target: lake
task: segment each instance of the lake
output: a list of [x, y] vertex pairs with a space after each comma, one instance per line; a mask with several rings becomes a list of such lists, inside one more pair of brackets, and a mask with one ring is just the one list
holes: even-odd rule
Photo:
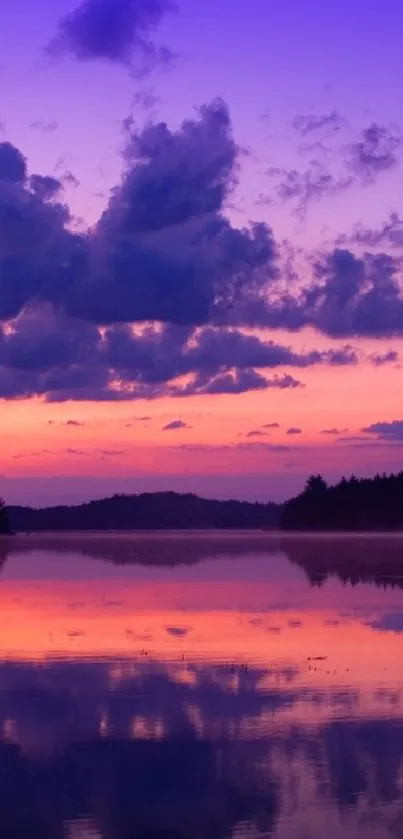
[[0, 839], [210, 839], [270, 837], [277, 839], [401, 839], [403, 835], [403, 536], [283, 536], [273, 533], [138, 534], [56, 534], [13, 537], [0, 543]]

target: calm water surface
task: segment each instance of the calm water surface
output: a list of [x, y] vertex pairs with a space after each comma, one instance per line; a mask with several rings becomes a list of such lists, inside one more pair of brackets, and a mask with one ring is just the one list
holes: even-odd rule
[[403, 838], [403, 537], [279, 537], [274, 534], [71, 535], [16, 537], [0, 545], [0, 839], [204, 839], [272, 837], [276, 839], [360, 839]]

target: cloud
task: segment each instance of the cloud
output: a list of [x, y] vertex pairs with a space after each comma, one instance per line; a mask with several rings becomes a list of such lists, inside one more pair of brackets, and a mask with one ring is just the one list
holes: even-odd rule
[[176, 430], [187, 429], [191, 428], [184, 421], [180, 420], [174, 420], [164, 426], [162, 430], [165, 431]]
[[34, 175], [30, 176], [30, 187], [33, 193], [42, 201], [46, 202], [56, 197], [62, 191], [62, 182], [51, 176]]
[[346, 122], [336, 109], [324, 114], [299, 114], [294, 117], [292, 121], [293, 128], [304, 137], [318, 131], [322, 132], [325, 130], [332, 132], [337, 132], [346, 125]]
[[113, 401], [136, 399], [154, 399], [161, 396], [182, 397], [205, 394], [233, 394], [273, 388], [286, 390], [302, 387], [303, 383], [288, 372], [281, 372], [269, 377], [268, 369], [287, 368], [305, 369], [313, 365], [354, 365], [359, 360], [356, 351], [348, 345], [336, 350], [314, 351], [298, 353], [287, 347], [234, 329], [209, 327], [198, 329], [171, 324], [148, 326], [139, 329], [120, 324], [102, 330], [93, 324], [56, 313], [50, 305], [37, 306], [24, 311], [8, 323], [6, 330], [0, 332], [0, 398], [12, 398], [44, 395], [48, 401], [88, 400]]
[[165, 629], [167, 634], [172, 636], [175, 637], [184, 637], [188, 635], [189, 630], [190, 629], [186, 627], [172, 626], [166, 626]]
[[85, 423], [83, 422], [70, 419], [71, 420], [67, 420], [64, 424], [63, 422], [62, 425], [73, 427], [81, 427], [85, 426]]
[[61, 179], [62, 183], [77, 188], [80, 184], [80, 182], [76, 177], [71, 171], [67, 170], [63, 175]]
[[262, 426], [262, 428], [272, 429], [276, 429], [280, 428], [280, 425], [276, 422], [270, 422], [272, 423], [267, 423]]
[[286, 434], [289, 435], [298, 435], [302, 434], [302, 429], [301, 429], [297, 427], [290, 427], [289, 429], [288, 427]]
[[20, 151], [9, 142], [0, 142], [0, 181], [6, 184], [20, 184], [24, 182], [26, 177], [26, 160]]
[[46, 48], [46, 52], [52, 56], [69, 54], [79, 61], [105, 61], [126, 66], [142, 74], [148, 72], [161, 63], [166, 65], [173, 57], [168, 47], [157, 47], [152, 38], [152, 34], [166, 14], [174, 9], [169, 0], [84, 0], [79, 6], [60, 20], [56, 36]]
[[268, 432], [264, 432], [260, 430], [250, 430], [246, 435], [247, 438], [258, 437], [262, 437], [269, 436]]
[[98, 449], [97, 452], [98, 453], [104, 458], [109, 457], [118, 457], [122, 456], [126, 454], [126, 450], [108, 449]]
[[38, 130], [44, 133], [50, 133], [56, 131], [59, 127], [59, 123], [55, 120], [48, 121], [37, 119], [30, 123], [30, 128], [34, 130]]
[[214, 372], [218, 369], [233, 367], [238, 368], [274, 368], [280, 366], [291, 366], [303, 369], [316, 364], [321, 364], [338, 366], [353, 365], [359, 361], [356, 351], [348, 345], [336, 350], [313, 351], [301, 353], [297, 353], [289, 347], [278, 344], [273, 341], [263, 341], [256, 336], [246, 334], [236, 329], [215, 329], [210, 327], [199, 332], [197, 341], [188, 348], [183, 357], [183, 372], [187, 369], [201, 369], [208, 372]]
[[102, 325], [123, 322], [169, 321], [193, 325], [231, 320], [234, 304], [238, 306], [237, 321], [250, 319], [250, 309], [260, 308], [266, 287], [277, 276], [275, 243], [270, 228], [261, 223], [240, 229], [232, 226], [224, 214], [226, 202], [235, 184], [239, 150], [233, 139], [231, 122], [226, 105], [219, 100], [202, 107], [194, 120], [185, 120], [179, 129], [172, 131], [163, 123], [147, 125], [142, 131], [131, 135], [127, 142], [124, 173], [99, 221], [90, 232], [73, 233], [69, 209], [62, 199], [61, 181], [45, 176], [27, 176], [25, 157], [9, 143], [0, 144], [0, 219], [4, 219], [0, 247], [0, 321], [16, 316], [24, 306], [40, 301], [52, 303], [69, 315]]
[[365, 254], [360, 258], [355, 256], [350, 250], [336, 249], [316, 262], [315, 269], [316, 278], [310, 287], [303, 291], [295, 307], [289, 307], [288, 313], [283, 308], [283, 318], [288, 321], [309, 324], [328, 335], [339, 337], [356, 335], [372, 337], [389, 337], [403, 334], [403, 297], [399, 263], [387, 254]]
[[394, 420], [389, 422], [385, 421], [377, 422], [361, 429], [363, 434], [376, 434], [378, 440], [393, 441], [403, 441], [403, 420]]
[[[223, 213], [235, 183], [239, 151], [232, 134], [232, 126], [226, 104], [218, 100], [202, 108], [193, 120], [187, 120], [174, 132], [165, 123], [151, 124], [128, 138], [125, 156], [125, 170], [99, 222], [88, 233], [72, 233], [70, 212], [63, 200], [62, 181], [43, 175], [28, 176], [24, 156], [10, 144], [0, 144], [0, 217], [3, 221], [0, 248], [0, 320], [7, 321], [40, 304], [51, 304], [67, 318], [117, 329], [117, 324], [160, 322], [194, 328], [200, 325], [278, 328], [296, 330], [308, 325], [335, 337], [359, 335], [380, 337], [403, 334], [403, 302], [399, 261], [383, 253], [355, 256], [350, 250], [337, 248], [314, 259], [310, 266], [312, 279], [290, 283], [285, 293], [278, 263], [278, 253], [271, 229], [262, 223], [234, 229]], [[304, 367], [314, 363], [343, 363], [355, 363], [353, 349], [299, 354], [273, 344], [262, 347], [254, 336], [225, 335], [221, 343], [218, 329], [207, 332], [193, 354], [221, 353], [232, 343], [235, 352], [249, 355], [240, 366], [255, 368], [254, 355], [266, 358], [257, 367], [281, 364]]]
[[[362, 356], [350, 343], [327, 350], [298, 351], [242, 330], [249, 327], [298, 330], [308, 326], [338, 338], [356, 336], [384, 337], [403, 334], [403, 300], [399, 259], [381, 253], [356, 256], [350, 250], [337, 248], [328, 253], [316, 254], [310, 265], [311, 274], [285, 285], [272, 232], [266, 224], [252, 224], [242, 229], [234, 228], [224, 214], [236, 183], [239, 154], [226, 104], [217, 99], [173, 131], [165, 123], [149, 124], [141, 132], [129, 132], [124, 155], [124, 171], [98, 223], [84, 233], [73, 233], [71, 215], [63, 196], [63, 179], [29, 173], [23, 153], [7, 142], [0, 145], [0, 398], [43, 396], [49, 401], [89, 400], [110, 401], [205, 394], [237, 394], [255, 390], [300, 388], [303, 384], [290, 373], [317, 365], [356, 365]], [[393, 363], [397, 360], [392, 350], [369, 355], [372, 364]]]
[[333, 427], [334, 428], [323, 429], [320, 433], [324, 435], [328, 435], [335, 436], [345, 433], [349, 430], [347, 428], [341, 429], [340, 429]]
[[373, 184], [379, 175], [396, 167], [400, 162], [403, 145], [403, 136], [400, 130], [394, 126], [390, 127], [374, 122], [362, 131], [359, 139], [347, 146], [347, 158], [346, 165], [356, 179], [365, 185]]
[[262, 442], [245, 442], [247, 441], [236, 444], [218, 444], [188, 443], [175, 446], [175, 448], [185, 451], [214, 453], [223, 451], [236, 453], [245, 451], [250, 452], [260, 451], [264, 453], [279, 453], [277, 454], [289, 453], [294, 448], [288, 445]]
[[339, 236], [337, 241], [338, 245], [353, 244], [371, 248], [403, 248], [403, 222], [398, 213], [390, 213], [389, 219], [378, 228], [369, 228], [359, 224], [355, 226], [351, 234]]
[[194, 381], [181, 390], [173, 390], [171, 395], [184, 396], [207, 394], [212, 395], [235, 394], [239, 394], [255, 390], [264, 390], [272, 388], [287, 389], [294, 389], [304, 386], [301, 382], [288, 374], [280, 376], [275, 376], [271, 378], [266, 378], [252, 369], [244, 369], [222, 374], [215, 377], [206, 382], [204, 375], [196, 377]]
[[24, 452], [24, 454], [17, 454], [13, 455], [12, 459], [16, 460], [23, 459], [30, 457], [41, 457], [45, 455], [51, 455], [55, 453], [48, 449], [43, 449], [38, 451], [34, 451]]
[[382, 366], [386, 364], [393, 363], [397, 363], [399, 360], [398, 352], [390, 350], [385, 352], [373, 353], [369, 355], [369, 359], [373, 365], [377, 367]]
[[[383, 174], [396, 168], [401, 161], [403, 146], [403, 134], [397, 126], [389, 126], [374, 122], [360, 131], [357, 137], [337, 144], [335, 141], [343, 129], [347, 132], [348, 124], [335, 110], [327, 114], [317, 115], [313, 114], [297, 115], [292, 122], [293, 126], [303, 138], [315, 137], [318, 133], [319, 138], [300, 146], [298, 152], [311, 155], [307, 169], [300, 170], [295, 168], [288, 169], [280, 166], [272, 166], [266, 171], [273, 184], [274, 197], [277, 201], [294, 204], [294, 214], [301, 219], [304, 218], [310, 205], [323, 199], [343, 193], [355, 186], [366, 187], [373, 185]], [[261, 196], [261, 203], [272, 203], [271, 193]], [[329, 169], [329, 162], [334, 165]]]
[[275, 181], [274, 190], [276, 198], [282, 203], [295, 202], [295, 214], [302, 219], [305, 215], [309, 205], [324, 198], [346, 191], [351, 186], [353, 181], [350, 175], [337, 176], [333, 174], [318, 160], [312, 160], [308, 168], [302, 172], [295, 169], [287, 169], [280, 167], [270, 167], [266, 174]]
[[149, 124], [139, 133], [132, 133], [128, 140], [125, 151], [127, 167], [120, 189], [111, 201], [104, 223], [124, 231], [129, 229], [140, 233], [154, 231], [180, 224], [220, 211], [233, 184], [234, 168], [238, 151], [232, 136], [231, 124], [227, 108], [221, 100], [217, 100], [201, 109], [199, 120], [188, 120], [183, 122], [179, 131], [171, 132], [165, 123]]
[[339, 437], [336, 441], [336, 443], [345, 443], [349, 445], [351, 443], [367, 443], [367, 441], [363, 438], [365, 437], [361, 437], [357, 434], [356, 434], [349, 437]]
[[403, 445], [403, 441], [393, 440], [378, 440], [366, 441], [362, 438], [360, 443], [357, 438], [357, 442], [346, 443], [347, 447], [354, 448], [360, 450], [368, 449], [371, 450], [376, 450], [376, 449], [384, 451], [388, 449], [400, 449]]
[[91, 238], [90, 256], [82, 255], [89, 272], [84, 283], [80, 283], [70, 296], [70, 309], [72, 313], [101, 324], [118, 322], [159, 320], [194, 325], [215, 321], [231, 315], [234, 304], [259, 304], [263, 290], [276, 275], [276, 250], [271, 230], [264, 224], [253, 224], [243, 229], [233, 228], [223, 214], [225, 203], [233, 188], [239, 150], [234, 142], [228, 110], [223, 102], [218, 100], [200, 110], [198, 119], [185, 121], [179, 130], [172, 133], [164, 123], [148, 126], [140, 133], [132, 136], [127, 146], [125, 172]]

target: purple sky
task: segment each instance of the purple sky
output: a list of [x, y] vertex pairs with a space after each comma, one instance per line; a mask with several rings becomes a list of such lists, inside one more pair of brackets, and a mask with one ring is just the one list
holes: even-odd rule
[[[0, 68], [2, 88], [0, 150], [0, 310], [0, 388], [4, 450], [0, 463], [7, 500], [76, 500], [117, 490], [190, 489], [208, 495], [279, 498], [298, 490], [314, 465], [332, 479], [352, 470], [364, 474], [403, 467], [400, 358], [403, 329], [402, 279], [403, 221], [399, 217], [403, 151], [400, 80], [403, 69], [401, 42], [403, 7], [395, 0], [370, 5], [362, 0], [323, 3], [319, 0], [179, 1], [173, 11], [165, 0], [17, 0], [0, 11]], [[20, 177], [17, 148], [28, 161]], [[52, 177], [53, 181], [28, 179], [33, 174]]]

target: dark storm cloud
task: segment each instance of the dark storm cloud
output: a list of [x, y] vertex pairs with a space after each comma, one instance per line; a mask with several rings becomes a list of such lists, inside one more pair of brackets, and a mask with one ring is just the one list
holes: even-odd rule
[[169, 431], [174, 430], [189, 429], [190, 427], [184, 421], [180, 420], [174, 420], [169, 423], [163, 427], [162, 431]]
[[155, 46], [152, 35], [166, 13], [173, 10], [170, 0], [86, 0], [61, 19], [56, 36], [45, 50], [52, 55], [67, 53], [82, 62], [97, 60], [128, 66], [143, 73], [149, 71], [159, 64], [168, 62], [172, 57], [168, 48]]
[[362, 432], [366, 434], [376, 434], [378, 440], [393, 441], [403, 441], [403, 420], [396, 420], [389, 422], [376, 422], [362, 429]]

